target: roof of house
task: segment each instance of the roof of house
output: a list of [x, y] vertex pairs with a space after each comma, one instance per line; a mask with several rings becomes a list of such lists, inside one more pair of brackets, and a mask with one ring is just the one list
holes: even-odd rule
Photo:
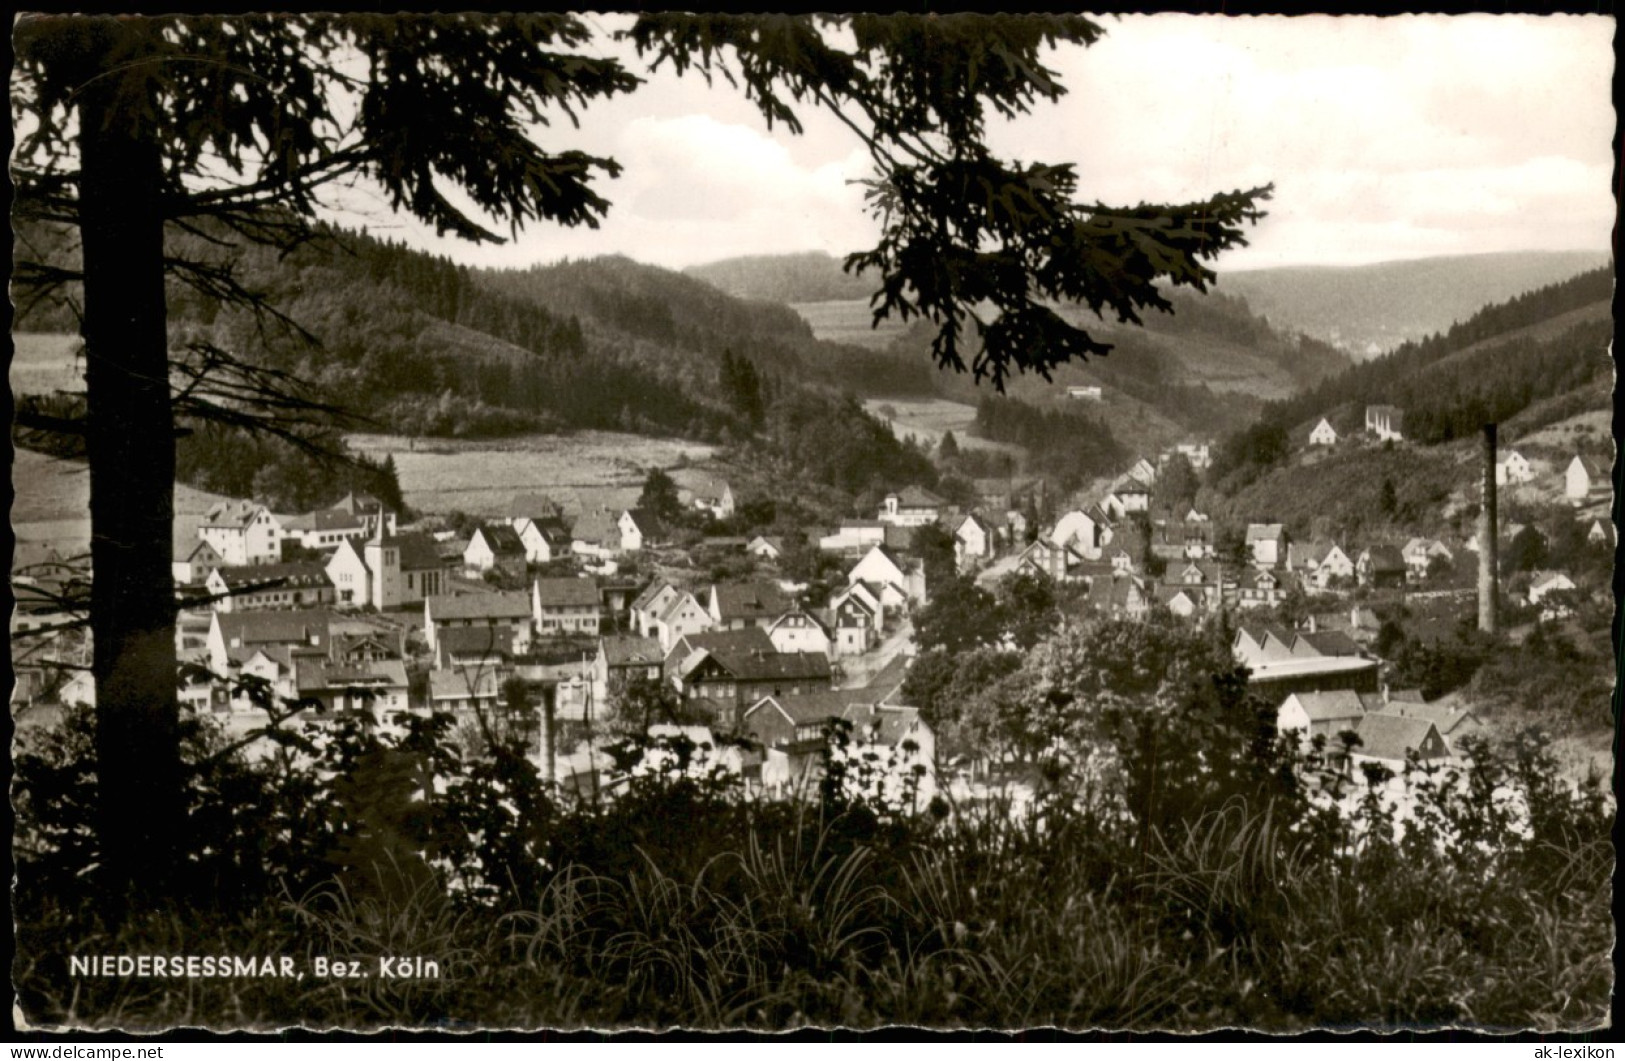
[[516, 530], [509, 524], [486, 524], [476, 529], [475, 536], [482, 536], [488, 548], [496, 555], [523, 556], [525, 552], [525, 547]]
[[1283, 525], [1279, 523], [1264, 524], [1254, 523], [1247, 525], [1245, 538], [1247, 542], [1274, 540], [1278, 541], [1283, 535]]
[[766, 640], [765, 648], [744, 639], [728, 640], [720, 635], [746, 633], [751, 631], [732, 631], [693, 635], [680, 640], [679, 646], [686, 640], [688, 650], [681, 658], [679, 673], [685, 676], [693, 671], [703, 656], [713, 658], [736, 679], [750, 681], [809, 678], [828, 679], [831, 673], [828, 659], [823, 653], [778, 652], [760, 628], [749, 628]]
[[427, 614], [436, 623], [456, 620], [528, 618], [531, 614], [530, 594], [520, 591], [483, 594], [437, 595], [427, 598]]
[[623, 515], [629, 516], [642, 535], [646, 537], [657, 536], [661, 531], [661, 525], [652, 512], [645, 508], [635, 507], [624, 510]]
[[762, 619], [770, 619], [782, 615], [791, 608], [791, 600], [775, 583], [760, 581], [717, 583], [711, 587], [720, 621]]
[[575, 522], [572, 532], [572, 540], [593, 543], [613, 542], [618, 548], [621, 536], [617, 516], [612, 514], [606, 508], [583, 513]]
[[633, 666], [663, 663], [663, 655], [659, 641], [655, 638], [624, 635], [609, 635], [600, 639], [600, 646], [608, 666]]
[[514, 631], [508, 627], [450, 627], [438, 632], [436, 640], [437, 658], [446, 660], [454, 656], [483, 656], [491, 658], [511, 658], [514, 654]]
[[894, 524], [886, 524], [884, 529], [883, 542], [886, 548], [893, 551], [910, 551], [914, 549], [920, 527], [914, 526], [905, 526]]
[[364, 492], [348, 492], [329, 508], [336, 510], [343, 510], [354, 514], [373, 513], [379, 511], [382, 507], [382, 503], [375, 497]]
[[369, 643], [373, 644], [387, 652], [394, 658], [401, 655], [400, 633], [386, 634], [380, 631], [361, 633], [339, 633], [334, 631], [331, 640], [331, 655], [338, 657], [348, 654]]
[[597, 586], [591, 579], [568, 577], [537, 578], [534, 583], [536, 600], [541, 607], [601, 608], [602, 604]]
[[200, 523], [200, 527], [230, 527], [239, 528], [248, 526], [266, 508], [251, 501], [241, 500], [220, 502], [208, 509]]
[[913, 736], [921, 721], [919, 709], [915, 707], [857, 703], [847, 705], [841, 717], [854, 726], [854, 736], [893, 748]]
[[218, 566], [214, 570], [228, 587], [234, 587], [274, 581], [288, 587], [331, 585], [331, 580], [322, 563], [313, 561], [295, 561], [258, 565], [236, 566]]
[[1565, 589], [1572, 588], [1574, 584], [1571, 578], [1561, 571], [1547, 571], [1538, 573], [1531, 579], [1530, 586], [1531, 591], [1550, 589]]
[[1386, 713], [1426, 720], [1436, 725], [1440, 733], [1447, 736], [1466, 721], [1478, 721], [1477, 715], [1470, 709], [1443, 703], [1428, 704], [1400, 701], [1388, 703], [1382, 710]]
[[1404, 558], [1399, 547], [1389, 544], [1372, 545], [1365, 551], [1364, 558], [1368, 558], [1370, 564], [1374, 570], [1403, 570], [1406, 566]]
[[214, 618], [227, 644], [234, 640], [240, 640], [243, 645], [270, 643], [310, 643], [312, 636], [319, 635], [324, 642], [327, 638], [331, 616], [328, 612], [317, 610], [297, 611], [264, 611], [216, 612]]
[[673, 593], [679, 592], [666, 579], [656, 578], [640, 591], [631, 603], [630, 608], [637, 611], [645, 610], [652, 605], [664, 591], [669, 590]]
[[365, 523], [358, 516], [342, 510], [322, 509], [310, 513], [294, 515], [280, 521], [286, 531], [310, 532], [325, 531], [353, 531], [357, 536], [365, 531]]
[[1429, 719], [1403, 716], [1382, 711], [1363, 714], [1356, 730], [1362, 742], [1357, 754], [1374, 758], [1402, 762], [1407, 758], [1408, 751], [1420, 749], [1430, 732], [1437, 734], [1437, 726]]
[[1301, 632], [1296, 635], [1296, 639], [1313, 647], [1320, 656], [1352, 656], [1360, 654], [1360, 647], [1348, 634], [1340, 630], [1318, 630], [1314, 632]]
[[1366, 712], [1358, 694], [1348, 689], [1323, 692], [1304, 692], [1293, 694], [1299, 704], [1312, 723], [1364, 718]]
[[476, 666], [460, 668], [431, 670], [428, 676], [431, 699], [459, 699], [473, 697], [485, 698], [496, 697], [498, 689], [498, 674], [493, 668]]
[[327, 689], [340, 689], [348, 687], [374, 687], [379, 685], [404, 688], [408, 683], [404, 662], [395, 658], [370, 662], [336, 662], [324, 659], [301, 659], [295, 665], [295, 685], [301, 693]]
[[864, 699], [860, 691], [843, 690], [763, 696], [748, 707], [742, 717], [747, 717], [761, 710], [770, 710], [775, 706], [781, 711], [796, 725], [810, 725], [842, 717], [850, 705], [868, 707], [860, 702]]
[[910, 485], [895, 493], [900, 508], [938, 508], [946, 503], [943, 499], [927, 490], [914, 485]]

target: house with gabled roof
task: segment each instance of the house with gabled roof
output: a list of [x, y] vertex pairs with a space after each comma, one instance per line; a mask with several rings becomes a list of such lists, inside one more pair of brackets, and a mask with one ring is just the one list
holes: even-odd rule
[[281, 560], [282, 527], [280, 521], [265, 506], [249, 501], [237, 500], [221, 502], [208, 509], [198, 526], [198, 536], [218, 554], [226, 565], [236, 566], [275, 563]]
[[1369, 547], [1361, 552], [1356, 565], [1356, 573], [1360, 584], [1378, 587], [1396, 587], [1405, 585], [1408, 569], [1399, 547], [1389, 544], [1377, 544]]
[[1401, 556], [1405, 563], [1410, 577], [1419, 580], [1426, 577], [1429, 567], [1436, 560], [1451, 562], [1454, 558], [1452, 551], [1440, 540], [1421, 537], [1413, 537], [1401, 548]]
[[706, 593], [705, 604], [714, 629], [738, 629], [749, 626], [767, 627], [791, 609], [793, 602], [774, 582], [757, 580], [749, 582], [727, 582], [713, 584]]
[[1378, 762], [1396, 771], [1401, 771], [1413, 752], [1423, 762], [1449, 759], [1451, 751], [1435, 723], [1429, 719], [1381, 712], [1364, 714], [1355, 730], [1361, 743], [1353, 749], [1350, 758], [1355, 766], [1365, 762]]
[[360, 516], [338, 509], [322, 509], [307, 513], [280, 519], [284, 541], [293, 541], [308, 550], [325, 552], [338, 547], [343, 541], [364, 539], [368, 534], [368, 522]]
[[1237, 578], [1236, 585], [1237, 603], [1240, 608], [1245, 609], [1275, 606], [1286, 598], [1286, 588], [1279, 575], [1267, 568], [1247, 567], [1242, 569]]
[[874, 546], [848, 571], [848, 584], [865, 581], [883, 588], [882, 604], [888, 607], [925, 603], [926, 591], [923, 566], [918, 560], [904, 560], [882, 546]]
[[335, 602], [335, 589], [322, 564], [308, 561], [254, 565], [243, 567], [220, 566], [211, 570], [205, 582], [208, 594], [213, 598], [212, 607], [218, 611], [239, 611], [324, 606]]
[[620, 536], [620, 549], [624, 552], [636, 552], [656, 544], [663, 536], [663, 529], [652, 513], [644, 508], [630, 508], [622, 511], [617, 520], [617, 526]]
[[830, 599], [829, 608], [832, 624], [833, 651], [837, 656], [856, 655], [867, 651], [879, 642], [884, 629], [885, 612], [878, 587], [872, 588], [867, 583], [857, 582], [833, 593]]
[[747, 555], [766, 560], [777, 560], [783, 557], [785, 549], [785, 540], [780, 536], [771, 536], [757, 535], [748, 542], [745, 550]]
[[1500, 456], [1495, 466], [1496, 484], [1502, 486], [1524, 484], [1534, 480], [1533, 470], [1528, 460], [1515, 450], [1509, 450]]
[[656, 578], [641, 590], [633, 599], [628, 609], [631, 628], [640, 636], [650, 636], [657, 617], [681, 592], [666, 579]]
[[1322, 417], [1310, 432], [1308, 436], [1308, 445], [1327, 447], [1336, 445], [1338, 438], [1338, 433], [1326, 418]]
[[963, 568], [992, 558], [995, 546], [995, 533], [993, 527], [985, 520], [974, 512], [965, 514], [958, 522], [953, 531], [955, 553], [959, 566]]
[[537, 636], [584, 635], [599, 636], [604, 614], [603, 602], [596, 584], [591, 578], [555, 577], [534, 579], [531, 593], [534, 628]]
[[216, 550], [206, 541], [201, 540], [194, 543], [188, 543], [188, 549], [176, 549], [172, 567], [172, 576], [178, 584], [183, 584], [204, 581], [212, 569], [224, 565], [224, 560]]
[[832, 658], [835, 653], [835, 644], [828, 627], [817, 615], [797, 607], [784, 613], [767, 626], [766, 630], [776, 650], [783, 652], [816, 652]]
[[299, 698], [321, 705], [315, 709], [327, 714], [367, 711], [380, 721], [389, 719], [408, 710], [408, 681], [404, 662], [398, 659], [388, 659], [369, 662], [342, 662], [323, 659], [300, 659], [295, 666], [295, 685]]
[[570, 555], [571, 534], [563, 519], [555, 516], [515, 516], [510, 521], [524, 548], [527, 563], [544, 564]]
[[506, 628], [511, 630], [516, 652], [529, 652], [533, 621], [533, 603], [531, 594], [524, 591], [431, 596], [425, 600], [425, 634], [430, 650], [434, 651], [439, 630], [452, 627], [473, 628]]
[[497, 570], [511, 577], [523, 577], [526, 569], [526, 547], [510, 524], [489, 524], [477, 527], [463, 553], [465, 567], [472, 571], [483, 572]]
[[920, 487], [911, 485], [895, 492], [887, 494], [883, 501], [876, 518], [882, 522], [903, 526], [918, 526], [938, 522], [946, 503], [942, 498]]
[[494, 712], [500, 705], [500, 682], [507, 676], [497, 668], [477, 666], [429, 671], [429, 709], [435, 713], [447, 713], [459, 716], [471, 716], [476, 712]]
[[1204, 609], [1204, 596], [1199, 589], [1176, 583], [1157, 583], [1153, 589], [1153, 597], [1157, 605], [1182, 618], [1192, 618]]
[[1284, 736], [1293, 732], [1305, 737], [1323, 736], [1331, 739], [1346, 731], [1356, 731], [1366, 712], [1359, 695], [1352, 690], [1335, 690], [1324, 692], [1295, 692], [1286, 696], [1277, 710], [1277, 732]]
[[668, 650], [682, 637], [707, 631], [713, 627], [713, 621], [708, 610], [693, 593], [679, 590], [675, 596], [668, 598], [665, 604], [654, 617], [649, 629], [649, 635], [654, 637]]
[[1602, 544], [1612, 547], [1616, 545], [1618, 540], [1617, 529], [1611, 518], [1599, 518], [1591, 520], [1587, 530], [1586, 537], [1587, 542], [1593, 544]]
[[1594, 493], [1606, 494], [1611, 486], [1608, 468], [1599, 460], [1589, 455], [1580, 454], [1572, 458], [1564, 473], [1564, 495], [1572, 503], [1580, 506], [1592, 498]]
[[1098, 559], [1104, 547], [1112, 541], [1114, 522], [1098, 503], [1084, 508], [1070, 510], [1057, 519], [1048, 536], [1048, 541], [1058, 546], [1071, 547], [1086, 559]]
[[731, 717], [718, 720], [734, 728], [746, 707], [764, 695], [796, 694], [830, 689], [834, 680], [827, 655], [813, 652], [778, 652], [763, 629], [753, 627], [734, 631], [717, 631], [685, 636], [676, 643], [666, 657], [665, 673], [685, 700], [704, 699], [730, 705]]
[[314, 653], [325, 657], [328, 653], [330, 614], [325, 611], [272, 611], [215, 612], [212, 617], [207, 641], [210, 667], [218, 675], [227, 676], [235, 665], [245, 661], [257, 650], [269, 646]]
[[573, 553], [599, 560], [611, 558], [623, 552], [623, 540], [620, 518], [605, 508], [599, 508], [582, 514], [574, 523], [571, 536], [571, 549]]
[[614, 690], [636, 682], [657, 682], [661, 680], [665, 654], [659, 641], [651, 637], [619, 635], [607, 635], [600, 638], [593, 664], [593, 695], [596, 702], [607, 705]]
[[1283, 525], [1279, 523], [1252, 523], [1247, 526], [1245, 533], [1245, 541], [1251, 562], [1255, 565], [1263, 567], [1274, 567], [1285, 559], [1288, 546], [1288, 536]]

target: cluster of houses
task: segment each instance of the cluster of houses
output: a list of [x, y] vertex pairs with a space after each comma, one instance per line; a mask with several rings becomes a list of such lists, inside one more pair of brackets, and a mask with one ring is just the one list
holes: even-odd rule
[[[1449, 697], [1428, 703], [1416, 690], [1392, 690], [1378, 682], [1380, 662], [1368, 651], [1370, 623], [1362, 634], [1359, 609], [1347, 617], [1332, 615], [1311, 617], [1305, 629], [1293, 630], [1273, 624], [1244, 624], [1236, 630], [1232, 647], [1236, 661], [1250, 670], [1250, 687], [1277, 702], [1276, 727], [1281, 736], [1295, 735], [1305, 742], [1322, 736], [1327, 752], [1348, 767], [1374, 761], [1397, 771], [1412, 756], [1435, 763], [1460, 757], [1459, 738], [1482, 731], [1482, 723], [1473, 712]], [[1359, 741], [1345, 745], [1343, 734], [1354, 733]]]
[[1316, 596], [1358, 586], [1389, 588], [1424, 582], [1441, 565], [1453, 562], [1453, 550], [1437, 539], [1414, 537], [1403, 544], [1375, 543], [1356, 550], [1326, 538], [1296, 543], [1281, 523], [1251, 523], [1242, 531], [1243, 556], [1219, 557], [1214, 520], [1192, 507], [1180, 515], [1156, 505], [1158, 471], [1141, 458], [1097, 495], [1068, 508], [1016, 558], [1014, 570], [1084, 587], [1087, 607], [1103, 613], [1137, 616], [1158, 605], [1180, 616], [1199, 619], [1226, 609], [1246, 610], [1279, 606], [1294, 586]]

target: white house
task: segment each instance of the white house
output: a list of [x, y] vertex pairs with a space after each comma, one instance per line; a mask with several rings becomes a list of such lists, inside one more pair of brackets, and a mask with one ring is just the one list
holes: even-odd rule
[[527, 563], [543, 564], [570, 555], [570, 539], [561, 520], [549, 517], [538, 518], [526, 517], [513, 517], [511, 523], [525, 549]]
[[834, 656], [834, 643], [827, 628], [814, 616], [798, 608], [784, 614], [767, 627], [767, 634], [778, 652], [785, 653], [821, 653], [828, 657]]
[[621, 537], [621, 548], [623, 552], [636, 552], [653, 543], [658, 534], [656, 523], [649, 513], [641, 509], [622, 510], [617, 522]]
[[898, 492], [886, 495], [877, 517], [880, 521], [899, 526], [920, 526], [936, 522], [940, 516], [945, 501], [930, 492], [915, 486], [909, 486]]
[[663, 579], [656, 579], [641, 591], [629, 607], [630, 624], [639, 637], [652, 636], [656, 621], [669, 605], [680, 596], [680, 591]]
[[1087, 559], [1099, 559], [1105, 546], [1111, 542], [1113, 530], [1111, 522], [1104, 511], [1096, 504], [1086, 509], [1074, 509], [1062, 515], [1056, 522], [1048, 538], [1054, 545], [1063, 547], [1070, 546]]
[[477, 527], [463, 553], [464, 564], [468, 569], [483, 572], [495, 569], [522, 575], [525, 569], [526, 549], [514, 528], [506, 523]]
[[530, 592], [513, 592], [431, 596], [425, 599], [425, 636], [431, 651], [435, 651], [437, 634], [440, 628], [456, 627], [511, 631], [515, 650], [522, 653], [528, 650], [533, 627], [533, 604]]
[[1068, 398], [1080, 400], [1103, 401], [1102, 387], [1097, 385], [1069, 385], [1067, 389]]
[[758, 535], [749, 542], [746, 547], [747, 554], [759, 559], [772, 560], [778, 560], [783, 556], [784, 544], [781, 538]]
[[1496, 483], [1501, 486], [1527, 483], [1533, 480], [1534, 476], [1528, 461], [1516, 451], [1510, 451], [1496, 463]]
[[865, 551], [873, 546], [883, 544], [885, 540], [886, 523], [880, 520], [847, 519], [843, 521], [835, 534], [819, 536], [818, 547], [820, 551], [844, 553]]
[[230, 501], [217, 504], [208, 510], [198, 528], [199, 538], [210, 546], [227, 565], [261, 564], [279, 562], [281, 558], [282, 527], [276, 516], [263, 506], [247, 501]]
[[1338, 433], [1324, 416], [1311, 431], [1308, 440], [1311, 446], [1334, 446], [1338, 440]]
[[1430, 565], [1436, 560], [1450, 563], [1454, 559], [1452, 551], [1442, 542], [1436, 539], [1413, 537], [1401, 548], [1401, 554], [1410, 575], [1413, 579], [1420, 580], [1426, 577]]
[[1565, 472], [1565, 497], [1573, 503], [1580, 504], [1586, 501], [1594, 489], [1600, 490], [1608, 484], [1607, 471], [1599, 462], [1588, 456], [1577, 455], [1572, 459]]
[[677, 592], [654, 617], [648, 628], [648, 636], [652, 636], [659, 640], [663, 651], [667, 651], [682, 637], [707, 631], [713, 627], [713, 621], [708, 610], [691, 592]]
[[993, 552], [994, 533], [987, 524], [974, 514], [967, 514], [960, 522], [954, 531], [955, 555], [961, 566], [990, 558]]
[[1321, 736], [1332, 738], [1345, 731], [1357, 730], [1361, 720], [1366, 713], [1359, 694], [1351, 690], [1337, 690], [1322, 692], [1296, 692], [1287, 696], [1277, 709], [1277, 730], [1282, 736], [1294, 732], [1306, 737]]
[[904, 598], [915, 604], [924, 604], [926, 592], [923, 570], [918, 564], [906, 564], [893, 555], [883, 546], [874, 546], [848, 573], [848, 583], [865, 582], [893, 588]]
[[1260, 566], [1273, 567], [1284, 559], [1286, 536], [1282, 524], [1256, 524], [1249, 524], [1246, 530], [1245, 539], [1251, 562]]
[[[1531, 605], [1540, 605], [1547, 595], [1555, 591], [1573, 591], [1577, 586], [1565, 573], [1557, 571], [1547, 571], [1536, 574], [1529, 585], [1528, 600]], [[1543, 614], [1547, 617], [1554, 617], [1559, 612], [1554, 608], [1548, 608]]]

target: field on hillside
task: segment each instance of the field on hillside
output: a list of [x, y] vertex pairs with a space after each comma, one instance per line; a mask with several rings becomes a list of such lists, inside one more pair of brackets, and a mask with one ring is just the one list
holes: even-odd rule
[[866, 411], [889, 425], [896, 436], [905, 439], [911, 436], [936, 447], [947, 432], [952, 431], [958, 444], [963, 448], [989, 450], [1018, 456], [1023, 452], [1020, 446], [978, 438], [972, 435], [976, 412], [975, 406], [941, 399], [917, 399], [884, 398], [866, 400], [863, 404]]
[[[84, 462], [64, 460], [25, 450], [17, 450], [12, 468], [13, 485], [15, 493], [11, 514], [13, 530], [18, 539], [54, 541], [75, 549], [88, 548], [90, 536], [89, 513], [89, 476]], [[174, 539], [177, 545], [197, 541], [197, 527], [207, 509], [227, 498], [177, 483], [175, 493]]]
[[841, 300], [835, 301], [791, 304], [790, 308], [807, 321], [817, 339], [883, 350], [895, 339], [907, 331], [909, 327], [893, 319], [882, 322], [878, 328], [872, 327], [872, 314], [867, 300]]
[[10, 385], [14, 394], [44, 394], [66, 390], [84, 390], [84, 366], [79, 354], [81, 339], [77, 335], [62, 333], [13, 333], [14, 355], [8, 372]]
[[502, 515], [517, 494], [542, 494], [560, 503], [571, 516], [600, 506], [623, 507], [635, 503], [647, 472], [654, 467], [672, 471], [680, 485], [690, 485], [683, 467], [711, 459], [717, 448], [699, 443], [610, 432], [588, 431], [565, 435], [531, 435], [499, 440], [426, 439], [392, 435], [357, 434], [346, 437], [352, 449], [376, 458], [393, 456], [406, 502], [418, 511], [440, 513], [459, 510], [476, 515]]

